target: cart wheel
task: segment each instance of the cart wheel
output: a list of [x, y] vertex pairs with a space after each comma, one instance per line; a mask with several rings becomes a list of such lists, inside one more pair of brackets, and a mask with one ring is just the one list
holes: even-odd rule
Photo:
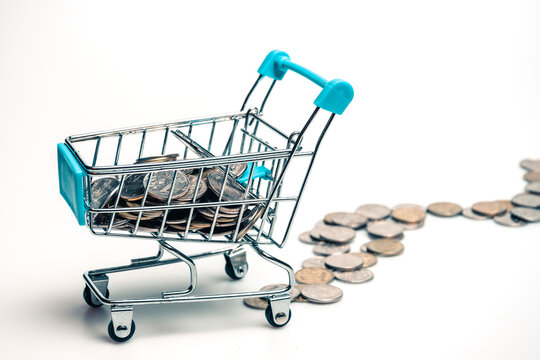
[[266, 318], [268, 322], [268, 323], [274, 327], [281, 327], [286, 325], [290, 321], [291, 315], [292, 314], [290, 308], [287, 316], [286, 317], [285, 313], [278, 313], [275, 317], [272, 311], [270, 304], [266, 307], [265, 313]]
[[236, 280], [242, 279], [244, 277], [248, 270], [248, 266], [247, 262], [242, 263], [244, 264], [237, 265], [235, 270], [235, 268], [231, 260], [229, 257], [225, 257], [226, 261], [225, 267], [225, 271], [226, 273], [231, 279]]
[[[85, 287], [83, 293], [83, 297], [85, 301], [89, 306], [97, 308], [103, 305], [100, 301], [93, 297], [91, 292], [87, 285]], [[110, 294], [108, 288], [105, 296], [108, 298]]]
[[117, 342], [125, 342], [130, 339], [133, 335], [135, 331], [135, 324], [133, 320], [132, 320], [130, 333], [125, 337], [119, 337], [115, 334], [114, 327], [112, 320], [111, 320], [108, 327], [108, 333], [111, 339]]

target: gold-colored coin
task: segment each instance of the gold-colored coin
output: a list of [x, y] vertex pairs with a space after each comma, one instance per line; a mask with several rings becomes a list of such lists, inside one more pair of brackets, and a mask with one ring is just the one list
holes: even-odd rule
[[377, 262], [377, 257], [369, 253], [363, 252], [352, 252], [349, 254], [353, 255], [358, 256], [362, 258], [364, 262], [362, 267], [365, 268], [370, 267], [376, 264]]
[[486, 216], [491, 217], [503, 214], [507, 211], [507, 206], [505, 203], [496, 201], [491, 201], [487, 202], [479, 202], [472, 205], [472, 210], [477, 213]]
[[422, 209], [415, 207], [400, 207], [392, 211], [392, 217], [397, 220], [402, 222], [409, 223], [418, 223], [424, 220], [427, 213]]
[[332, 272], [328, 270], [320, 268], [312, 267], [310, 268], [306, 268], [296, 271], [295, 278], [297, 282], [305, 284], [327, 284], [333, 280], [334, 276]]
[[451, 217], [459, 215], [463, 210], [461, 206], [457, 204], [449, 202], [437, 202], [429, 205], [427, 209], [431, 214], [442, 217]]
[[390, 239], [377, 239], [379, 240], [374, 240], [366, 244], [366, 246], [369, 251], [376, 254], [384, 256], [393, 256], [401, 254], [404, 250], [404, 247], [402, 243], [398, 241]]

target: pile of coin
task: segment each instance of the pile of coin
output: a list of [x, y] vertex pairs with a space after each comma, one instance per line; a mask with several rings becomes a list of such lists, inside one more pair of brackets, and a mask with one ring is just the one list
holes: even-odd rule
[[[405, 231], [418, 229], [423, 226], [428, 213], [435, 216], [444, 218], [462, 216], [470, 219], [479, 220], [493, 219], [496, 224], [512, 227], [524, 226], [529, 223], [540, 222], [540, 159], [525, 159], [519, 164], [529, 172], [523, 178], [529, 182], [524, 192], [515, 196], [510, 200], [482, 201], [464, 209], [460, 205], [450, 202], [435, 202], [425, 207], [414, 204], [400, 204], [392, 208], [379, 204], [366, 204], [358, 207], [354, 213], [334, 212], [327, 215], [322, 220], [317, 222], [312, 230], [301, 233], [298, 239], [303, 243], [313, 246], [312, 250], [315, 256], [309, 257], [302, 262], [302, 269], [298, 270], [295, 277], [297, 283], [290, 296], [293, 302], [331, 303], [341, 300], [343, 291], [329, 283], [335, 280], [357, 284], [364, 283], [374, 278], [373, 272], [367, 269], [377, 263], [377, 257], [388, 257], [400, 255], [404, 250], [403, 240]], [[350, 251], [357, 232], [365, 230], [370, 241], [360, 246], [358, 252]], [[266, 298], [257, 298], [262, 306], [266, 307], [267, 303]]]
[[[122, 180], [116, 177], [103, 177], [92, 182], [90, 207], [99, 209], [116, 208], [133, 208], [153, 206], [240, 200], [253, 198], [236, 179], [246, 168], [246, 163], [230, 165], [229, 175], [225, 181], [225, 173], [221, 167], [207, 168], [200, 174], [198, 169], [156, 171], [152, 173], [129, 174], [123, 179], [122, 192], [117, 196]], [[233, 234], [238, 227], [238, 238], [242, 237], [256, 222], [262, 214], [263, 210], [262, 206], [222, 206], [218, 208], [214, 207], [201, 207], [169, 210], [121, 211], [116, 214], [112, 228], [119, 230], [134, 231], [138, 221], [137, 231], [156, 232], [163, 228], [164, 232], [184, 233], [189, 225], [189, 231], [209, 235], [215, 221], [213, 236], [221, 236]], [[138, 159], [135, 164], [173, 161], [177, 159], [178, 154], [165, 155]], [[102, 213], [92, 217], [93, 226], [104, 228], [109, 226], [112, 213]]]

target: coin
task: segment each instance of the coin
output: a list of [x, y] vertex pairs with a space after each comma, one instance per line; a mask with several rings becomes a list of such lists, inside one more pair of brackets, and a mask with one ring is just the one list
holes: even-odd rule
[[374, 240], [366, 244], [368, 250], [373, 253], [384, 256], [393, 256], [398, 255], [402, 253], [404, 249], [404, 247], [402, 243], [398, 241], [389, 239], [380, 239], [378, 240]]
[[135, 201], [140, 200], [143, 198], [147, 182], [147, 174], [132, 174], [125, 177], [121, 195], [121, 198], [127, 201]]
[[294, 301], [298, 303], [306, 303], [308, 302], [306, 298], [302, 296], [301, 292], [303, 288], [310, 285], [302, 284], [295, 284], [295, 291], [296, 289], [299, 293], [299, 296], [296, 297]]
[[525, 169], [529, 171], [540, 171], [540, 159], [525, 159], [520, 162], [520, 166]]
[[102, 178], [96, 180], [91, 183], [91, 200], [90, 204], [92, 208], [96, 209], [103, 208], [105, 204], [109, 202], [111, 196], [113, 196], [116, 192], [119, 182], [117, 179], [110, 177]]
[[503, 202], [499, 201], [486, 201], [482, 202], [478, 202], [472, 205], [472, 210], [478, 214], [486, 216], [491, 217], [502, 214], [507, 211], [507, 206]]
[[334, 226], [328, 225], [325, 224], [324, 226], [322, 225], [316, 226], [312, 231], [311, 229], [310, 236], [314, 239], [320, 241], [324, 241], [324, 240], [321, 236], [321, 234], [324, 229], [333, 228], [338, 228], [338, 226]]
[[177, 154], [167, 154], [169, 155], [164, 155], [154, 156], [142, 158], [137, 159], [135, 163], [137, 164], [144, 163], [160, 162], [175, 161], [179, 155]]
[[296, 286], [292, 288], [289, 293], [290, 293], [291, 298], [290, 301], [292, 302], [296, 301], [296, 299], [300, 296], [301, 292]]
[[531, 208], [523, 207], [515, 207], [511, 210], [511, 214], [520, 219], [524, 220], [528, 222], [540, 222], [540, 210]]
[[363, 264], [363, 260], [361, 257], [349, 254], [335, 254], [327, 257], [325, 263], [326, 267], [333, 270], [340, 271], [353, 271], [362, 268]]
[[336, 212], [337, 213], [332, 213], [325, 216], [325, 222], [330, 224], [348, 227], [354, 229], [359, 229], [367, 223], [368, 219], [364, 216], [356, 213]]
[[372, 272], [367, 269], [363, 268], [355, 271], [349, 271], [345, 272], [335, 271], [334, 274], [336, 279], [347, 282], [357, 284], [366, 282], [372, 280], [374, 276]]
[[[406, 223], [393, 219], [389, 219], [391, 220], [387, 220], [400, 226], [404, 229], [402, 230], [415, 230], [423, 227], [425, 223], [425, 221], [423, 221], [415, 223]], [[400, 236], [393, 238], [396, 239]], [[402, 237], [403, 233], [401, 236]]]
[[366, 243], [362, 245], [361, 244], [360, 251], [364, 253], [369, 253], [369, 250], [367, 248], [367, 243]]
[[372, 235], [385, 238], [393, 238], [398, 236], [403, 233], [403, 228], [397, 224], [393, 222], [387, 221], [377, 221], [368, 223], [367, 228], [367, 232]]
[[356, 256], [358, 256], [362, 258], [363, 262], [362, 268], [365, 268], [370, 267], [376, 264], [377, 262], [377, 257], [364, 251], [365, 252], [352, 252], [349, 254]]
[[507, 226], [512, 227], [518, 227], [526, 225], [528, 223], [511, 214], [511, 212], [508, 212], [502, 215], [496, 216], [493, 218], [496, 223]]
[[334, 212], [326, 215], [325, 216], [323, 219], [323, 222], [328, 225], [335, 225], [333, 221], [333, 217], [338, 214], [339, 214], [338, 212]]
[[485, 220], [489, 219], [489, 217], [475, 213], [472, 209], [473, 208], [466, 208], [462, 210], [462, 215], [470, 219], [477, 220]]
[[334, 227], [328, 227], [321, 230], [319, 238], [325, 241], [333, 243], [342, 244], [351, 242], [355, 238], [356, 232], [352, 229], [347, 227], [338, 226]]
[[[150, 181], [148, 193], [153, 197], [158, 200], [165, 202], [168, 200], [169, 195], [173, 182], [175, 171], [161, 171], [153, 174]], [[176, 199], [181, 197], [187, 193], [189, 188], [189, 182], [186, 175], [180, 171], [176, 171], [176, 175], [173, 192], [171, 199]]]
[[247, 164], [245, 163], [240, 163], [236, 164], [231, 164], [229, 169], [230, 173], [234, 174], [237, 176], [241, 176], [247, 167]]
[[525, 190], [528, 192], [536, 194], [540, 194], [540, 182], [531, 182], [533, 183], [529, 183], [526, 187]]
[[315, 223], [314, 228], [317, 228], [329, 226], [329, 225], [324, 222], [323, 220], [320, 220]]
[[350, 251], [350, 246], [347, 244], [339, 245], [335, 244], [318, 244], [313, 248], [313, 252], [317, 255], [326, 256], [330, 255], [335, 254], [345, 253]]
[[518, 206], [524, 207], [539, 208], [540, 206], [540, 195], [536, 195], [528, 193], [524, 193], [516, 195], [512, 199], [512, 203]]
[[342, 290], [334, 286], [325, 284], [308, 285], [302, 289], [302, 294], [309, 302], [324, 304], [333, 303], [338, 301], [342, 298], [343, 294]]
[[305, 284], [327, 284], [333, 280], [334, 276], [330, 270], [314, 267], [310, 267], [299, 270], [295, 273], [295, 278], [297, 282]]
[[321, 243], [321, 241], [320, 240], [316, 240], [310, 236], [311, 231], [307, 231], [302, 233], [299, 235], [299, 240], [304, 243], [312, 245], [315, 245]]
[[375, 204], [366, 204], [361, 206], [356, 209], [356, 213], [357, 213], [366, 217], [370, 220], [381, 220], [387, 217], [391, 214], [391, 210], [387, 207], [383, 205]]
[[[240, 200], [244, 199], [244, 196], [246, 189], [240, 185], [237, 181], [228, 178], [223, 189], [223, 194], [221, 198], [222, 201], [229, 201]], [[224, 181], [224, 174], [220, 172], [213, 172], [208, 175], [208, 183], [210, 188], [215, 195], [219, 197], [221, 193]]]
[[429, 205], [428, 210], [431, 214], [442, 217], [451, 217], [459, 215], [462, 211], [462, 207], [457, 204], [449, 202], [437, 202]]
[[415, 207], [400, 207], [393, 210], [392, 213], [392, 218], [393, 218], [401, 222], [408, 223], [417, 223], [422, 221], [425, 219], [426, 213], [423, 209]]
[[302, 268], [316, 267], [325, 269], [325, 261], [326, 257], [322, 256], [316, 256], [307, 259], [302, 262]]
[[[194, 197], [197, 183], [197, 176], [193, 175], [188, 175], [188, 180], [189, 182], [188, 187], [188, 191], [183, 195], [175, 199], [176, 202], [192, 202]], [[201, 179], [199, 182], [199, 186], [197, 190], [197, 195], [196, 199], [200, 199], [207, 191], [207, 186], [206, 182]]]
[[540, 182], [540, 171], [533, 171], [525, 174], [523, 178], [527, 181], [530, 182]]

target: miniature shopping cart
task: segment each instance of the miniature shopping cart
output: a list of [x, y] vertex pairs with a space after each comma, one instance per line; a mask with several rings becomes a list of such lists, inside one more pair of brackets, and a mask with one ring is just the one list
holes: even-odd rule
[[[342, 114], [354, 96], [351, 84], [339, 79], [328, 81], [299, 65], [293, 63], [285, 52], [275, 50], [269, 53], [258, 70], [259, 76], [248, 93], [240, 111], [230, 114], [70, 136], [58, 148], [60, 191], [81, 225], [86, 225], [96, 235], [128, 237], [155, 240], [159, 246], [158, 255], [130, 260], [132, 264], [89, 271], [83, 275], [85, 281], [84, 300], [91, 306], [110, 305], [112, 317], [107, 331], [113, 340], [120, 342], [130, 339], [134, 333], [133, 310], [135, 305], [205, 301], [258, 297], [267, 298], [266, 318], [270, 324], [277, 327], [284, 326], [290, 319], [290, 292], [294, 285], [294, 273], [292, 267], [262, 250], [261, 245], [284, 246], [321, 141], [336, 114]], [[196, 294], [197, 272], [195, 260], [216, 255], [225, 255], [225, 273], [232, 279], [240, 279], [247, 274], [246, 248], [251, 249], [262, 258], [287, 272], [288, 284], [280, 289], [212, 294]], [[263, 116], [264, 108], [277, 80], [281, 80], [288, 70], [298, 73], [323, 88], [314, 103], [316, 107], [300, 131], [283, 132]], [[109, 274], [182, 262], [188, 265], [190, 282], [187, 288], [174, 291], [163, 291], [159, 297], [130, 299], [111, 298], [108, 291]], [[224, 248], [188, 255], [176, 248], [184, 242], [223, 243]], [[258, 91], [263, 101], [259, 107], [248, 107], [248, 103]], [[307, 133], [316, 122], [321, 127], [309, 141]], [[313, 120], [323, 112], [327, 111], [327, 121], [320, 123]], [[167, 251], [173, 258], [163, 258]], [[160, 199], [155, 191], [165, 194]]]

